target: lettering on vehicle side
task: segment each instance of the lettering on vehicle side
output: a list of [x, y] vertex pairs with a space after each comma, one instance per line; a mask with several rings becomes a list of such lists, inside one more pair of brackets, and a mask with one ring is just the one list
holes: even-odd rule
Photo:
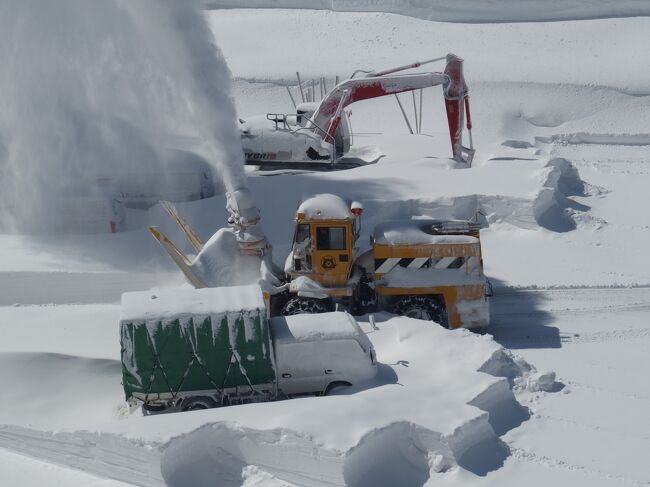
[[248, 160], [276, 160], [277, 158], [277, 153], [271, 153], [269, 152], [267, 153], [245, 152], [245, 158]]

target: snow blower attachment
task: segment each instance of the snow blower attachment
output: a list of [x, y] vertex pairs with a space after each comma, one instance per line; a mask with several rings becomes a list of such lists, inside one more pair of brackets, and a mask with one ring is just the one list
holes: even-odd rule
[[204, 244], [188, 224], [178, 213], [174, 206], [168, 202], [161, 202], [162, 206], [179, 227], [197, 253], [195, 259], [190, 259], [166, 236], [155, 227], [149, 227], [149, 231], [165, 250], [180, 269], [191, 284], [196, 288], [242, 285], [258, 282], [267, 264], [271, 267], [270, 253], [271, 248], [260, 226], [260, 214], [248, 189], [240, 189], [227, 193], [227, 209], [230, 215], [228, 221], [231, 229], [220, 229]]
[[[359, 101], [442, 85], [454, 160], [470, 165], [474, 155], [472, 143], [468, 93], [463, 74], [463, 59], [449, 53], [445, 58], [438, 58], [377, 72], [367, 73], [365, 77], [354, 77], [359, 71], [355, 72], [352, 77], [338, 84], [326, 94], [320, 103], [309, 102], [297, 105], [295, 114], [268, 114], [239, 121], [246, 164], [270, 168], [299, 168], [306, 169], [351, 167], [376, 162], [383, 154], [375, 147], [367, 147], [351, 152], [351, 131], [347, 106]], [[422, 65], [446, 59], [446, 69], [442, 72], [403, 74], [399, 72], [423, 66]], [[469, 147], [462, 146], [462, 134], [465, 115], [467, 119]]]

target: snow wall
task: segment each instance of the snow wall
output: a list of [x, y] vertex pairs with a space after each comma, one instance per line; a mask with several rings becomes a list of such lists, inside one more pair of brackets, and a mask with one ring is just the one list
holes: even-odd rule
[[203, 0], [208, 9], [227, 8], [295, 8], [361, 12], [384, 12], [401, 14], [429, 20], [449, 22], [468, 22], [473, 23], [554, 21], [637, 16], [650, 16], [650, 4], [645, 0], [495, 0], [488, 1], [482, 0], [243, 0]]
[[0, 5], [0, 175], [0, 231], [59, 231], [66, 212], [84, 207], [83, 197], [89, 201], [115, 198], [114, 188], [107, 189], [107, 181], [130, 181], [132, 173], [158, 175], [163, 172], [164, 150], [173, 148], [178, 139], [197, 141], [201, 154], [212, 166], [212, 176], [227, 189], [237, 189], [245, 184], [239, 134], [235, 123], [236, 113], [230, 94], [230, 73], [199, 8], [201, 2], [166, 0], [104, 0], [99, 2], [82, 0], [1, 0]]

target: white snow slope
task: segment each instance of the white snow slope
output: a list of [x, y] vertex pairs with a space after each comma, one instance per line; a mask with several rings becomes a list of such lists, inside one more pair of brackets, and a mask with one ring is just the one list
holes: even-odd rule
[[[482, 211], [484, 261], [497, 292], [492, 301], [490, 336], [445, 331], [427, 323], [379, 314], [376, 331], [362, 318], [382, 365], [377, 381], [336, 396], [146, 417], [126, 411], [119, 382], [118, 291], [183, 286], [181, 279], [143, 229], [110, 236], [0, 236], [0, 391], [0, 448], [0, 472], [10, 485], [89, 485], [194, 485], [346, 485], [648, 486], [650, 381], [643, 369], [650, 347], [650, 281], [647, 153], [650, 145], [650, 51], [644, 49], [650, 18], [611, 18], [645, 13], [643, 2], [514, 2], [490, 17], [474, 1], [456, 2], [453, 13], [441, 2], [327, 2], [326, 8], [356, 10], [424, 9], [449, 20], [480, 23], [443, 23], [390, 14], [297, 10], [213, 10], [207, 17], [234, 77], [234, 96], [239, 117], [293, 110], [285, 86], [297, 96], [295, 70], [305, 78], [344, 76], [359, 68], [385, 68], [454, 52], [464, 58], [472, 105], [477, 155], [472, 169], [461, 169], [451, 162], [439, 88], [425, 92], [423, 135], [409, 135], [393, 98], [352, 105], [356, 146], [375, 144], [387, 155], [375, 165], [342, 172], [307, 174], [293, 171], [249, 172], [249, 185], [256, 198], [278, 264], [285, 258], [298, 200], [328, 191], [363, 202], [363, 241], [380, 220], [415, 216], [468, 218]], [[222, 196], [177, 206], [205, 240], [226, 222]], [[155, 223], [175, 241], [183, 241], [159, 207], [141, 215], [142, 222]]]
[[499, 22], [527, 22], [620, 17], [646, 16], [650, 14], [650, 6], [642, 0], [593, 0], [589, 1], [581, 0], [493, 0], [489, 2], [478, 0], [248, 0], [244, 2], [235, 0], [204, 0], [206, 8], [276, 8], [315, 9], [356, 12], [386, 12], [412, 16], [430, 20], [449, 22], [474, 22], [478, 23]]

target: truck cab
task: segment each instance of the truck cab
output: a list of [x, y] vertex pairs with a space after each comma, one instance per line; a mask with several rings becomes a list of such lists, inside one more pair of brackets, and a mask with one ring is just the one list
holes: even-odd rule
[[377, 362], [374, 347], [369, 339], [352, 316], [341, 311], [326, 314], [276, 317], [269, 319], [274, 348], [279, 390], [284, 394], [290, 396], [310, 394], [328, 395], [334, 388], [355, 385], [373, 378], [377, 371]]

